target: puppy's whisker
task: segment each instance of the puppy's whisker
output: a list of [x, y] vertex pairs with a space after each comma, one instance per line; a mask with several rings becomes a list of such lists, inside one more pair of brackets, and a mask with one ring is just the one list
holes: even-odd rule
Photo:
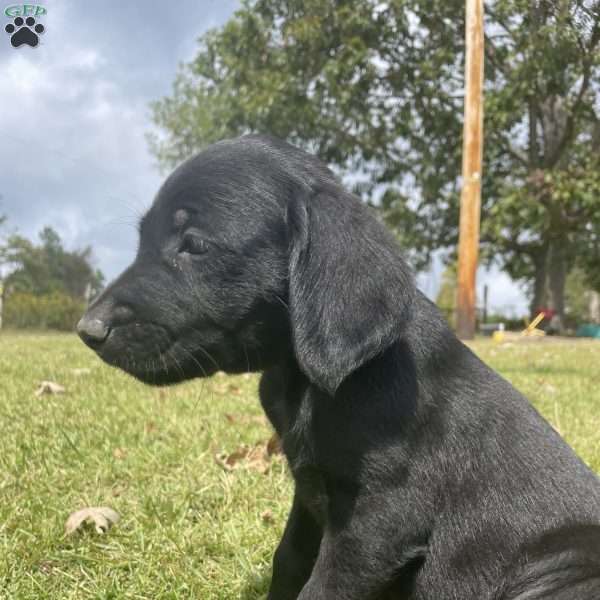
[[157, 344], [156, 348], [159, 360], [162, 362], [166, 375], [168, 375], [169, 369], [164, 355], [161, 351]]
[[203, 353], [213, 364], [217, 370], [222, 370], [220, 366], [210, 353], [203, 347], [199, 345], [196, 349]]
[[245, 343], [243, 343], [242, 346], [246, 360], [247, 373], [250, 373], [250, 363], [248, 354], [247, 349], [247, 347]]
[[202, 372], [205, 377], [207, 376], [207, 372], [206, 371], [202, 365], [196, 358], [191, 351], [184, 347], [183, 345], [179, 345], [179, 348], [183, 350], [199, 368]]
[[182, 379], [185, 378], [185, 373], [183, 368], [171, 348], [170, 347], [167, 351], [168, 356], [172, 359], [175, 365], [175, 367], [181, 375]]
[[285, 309], [289, 314], [290, 310], [289, 305], [277, 294], [274, 294], [273, 297], [280, 303], [284, 306]]
[[[211, 354], [202, 346], [202, 345], [198, 344], [192, 348], [188, 349], [189, 348], [184, 348], [188, 353], [197, 351], [198, 350], [204, 354], [213, 364], [217, 370], [222, 370], [220, 366]], [[191, 330], [200, 333], [197, 329], [191, 328]], [[179, 346], [182, 347], [184, 346]]]

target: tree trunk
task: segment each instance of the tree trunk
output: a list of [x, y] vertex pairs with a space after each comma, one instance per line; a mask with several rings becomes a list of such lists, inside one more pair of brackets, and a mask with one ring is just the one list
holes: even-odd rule
[[531, 316], [535, 317], [539, 309], [550, 309], [556, 313], [551, 323], [545, 325], [551, 325], [551, 329], [559, 333], [564, 332], [565, 302], [565, 285], [569, 268], [568, 251], [568, 241], [560, 238], [554, 238], [535, 258], [536, 271], [534, 283], [533, 297], [531, 305]]
[[535, 273], [533, 295], [530, 307], [531, 318], [534, 318], [541, 308], [546, 308], [548, 303], [547, 282], [548, 246], [545, 246], [535, 255], [533, 259], [535, 266]]
[[549, 251], [547, 272], [548, 276], [549, 304], [549, 308], [555, 311], [555, 316], [552, 323], [552, 328], [559, 333], [564, 332], [565, 300], [565, 284], [568, 271], [567, 260], [567, 241], [558, 239], [551, 242]]
[[592, 291], [589, 298], [589, 317], [590, 321], [596, 324], [600, 324], [600, 292]]

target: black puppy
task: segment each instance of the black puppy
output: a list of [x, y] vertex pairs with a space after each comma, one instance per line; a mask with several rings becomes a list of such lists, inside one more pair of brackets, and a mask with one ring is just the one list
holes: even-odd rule
[[418, 290], [393, 238], [358, 199], [345, 191], [331, 172], [315, 158], [280, 141], [257, 135], [218, 143], [181, 165], [166, 181], [140, 227], [140, 244], [136, 260], [93, 304], [78, 325], [79, 334], [104, 360], [151, 384], [168, 384], [216, 372], [264, 371], [260, 391], [262, 405], [281, 438], [297, 488], [287, 527], [274, 559], [270, 600], [353, 600], [389, 597], [420, 600], [600, 599], [600, 482], [516, 389], [476, 358], [451, 332], [437, 310]]

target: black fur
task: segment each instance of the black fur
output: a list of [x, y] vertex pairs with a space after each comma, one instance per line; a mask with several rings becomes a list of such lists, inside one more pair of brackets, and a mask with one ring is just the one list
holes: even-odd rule
[[80, 324], [81, 335], [104, 359], [149, 383], [166, 384], [215, 372], [264, 371], [259, 392], [264, 409], [279, 434], [296, 483], [295, 499], [283, 539], [275, 554], [270, 600], [345, 600], [385, 598], [424, 600], [535, 600], [542, 598], [596, 600], [600, 599], [600, 482], [519, 392], [479, 360], [453, 335], [435, 307], [419, 292], [392, 236], [318, 160], [280, 141], [255, 135], [215, 144], [177, 169], [166, 181], [141, 225], [140, 247], [134, 264], [93, 304]]

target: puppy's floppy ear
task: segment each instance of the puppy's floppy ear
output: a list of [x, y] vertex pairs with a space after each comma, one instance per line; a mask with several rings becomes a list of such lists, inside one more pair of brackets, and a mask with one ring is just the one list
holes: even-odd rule
[[289, 300], [294, 348], [299, 365], [312, 382], [332, 394], [349, 374], [385, 349], [400, 336], [410, 317], [415, 290], [412, 274], [400, 254], [393, 237], [356, 198], [339, 187], [331, 185], [311, 195], [307, 193], [293, 200], [288, 210], [288, 225], [291, 235], [289, 283]]

